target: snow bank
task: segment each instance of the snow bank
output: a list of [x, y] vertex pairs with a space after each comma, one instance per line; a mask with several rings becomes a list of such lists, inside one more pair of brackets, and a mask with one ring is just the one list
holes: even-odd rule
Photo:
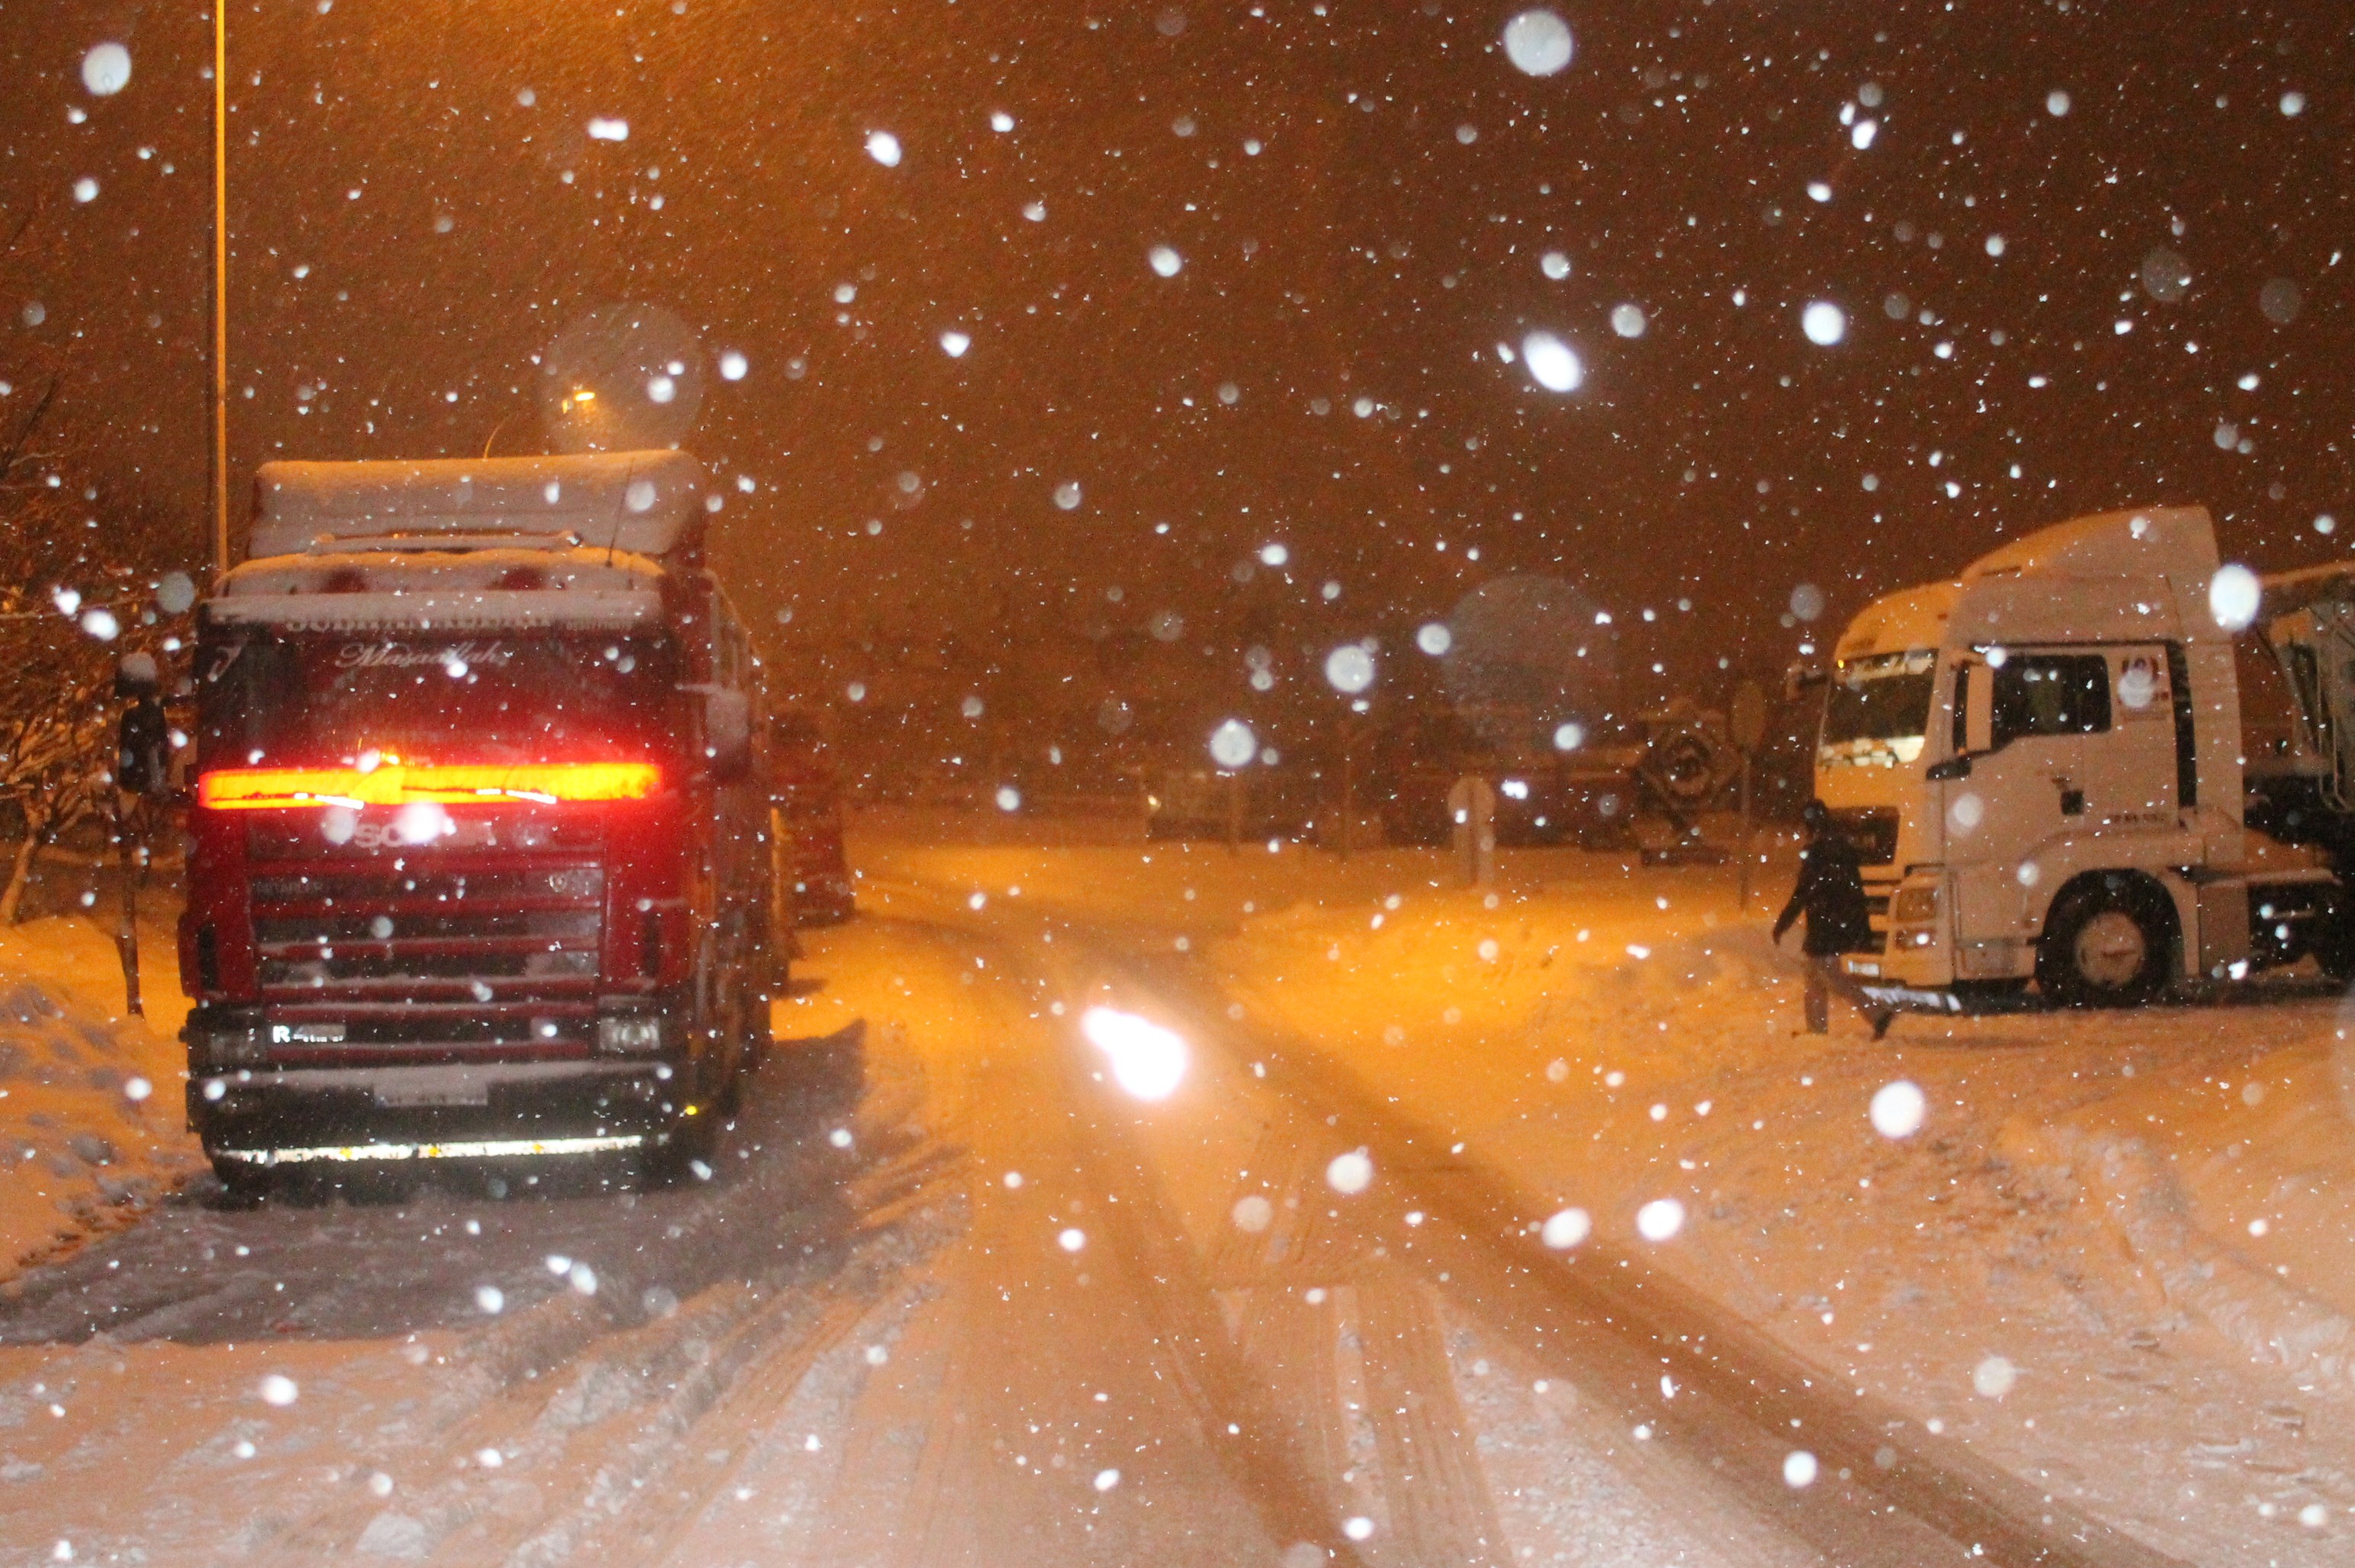
[[[80, 922], [54, 919], [22, 927], [0, 940], [0, 1278], [122, 1226], [202, 1168], [201, 1155], [183, 1121], [183, 1049], [164, 1031], [120, 1015], [120, 978], [109, 940]], [[111, 976], [116, 1008], [109, 1011], [98, 988]], [[162, 978], [148, 964], [150, 987]]]

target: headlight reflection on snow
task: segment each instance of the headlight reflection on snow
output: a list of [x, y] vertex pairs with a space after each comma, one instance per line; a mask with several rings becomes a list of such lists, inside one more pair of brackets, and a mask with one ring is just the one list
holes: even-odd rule
[[1167, 1098], [1182, 1082], [1189, 1061], [1186, 1043], [1175, 1033], [1135, 1015], [1103, 1007], [1094, 1007], [1082, 1016], [1082, 1030], [1090, 1042], [1109, 1055], [1114, 1079], [1125, 1092], [1143, 1101], [1156, 1102]]

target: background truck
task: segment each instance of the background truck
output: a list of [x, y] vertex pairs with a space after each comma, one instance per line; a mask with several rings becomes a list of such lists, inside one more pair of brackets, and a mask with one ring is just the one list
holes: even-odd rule
[[461, 1157], [497, 1159], [615, 1154], [667, 1175], [708, 1157], [714, 1129], [769, 1038], [766, 998], [787, 933], [773, 931], [767, 790], [755, 775], [762, 709], [758, 661], [704, 559], [705, 473], [685, 453], [649, 452], [476, 461], [271, 464], [261, 469], [250, 553], [198, 607], [194, 671], [198, 720], [188, 903], [179, 927], [192, 1125], [225, 1182], [250, 1188], [291, 1166]]
[[2037, 990], [2065, 1004], [2136, 1004], [2181, 979], [2230, 979], [2312, 955], [2331, 975], [2355, 974], [2355, 903], [2348, 894], [2355, 820], [2355, 573], [2335, 567], [2263, 581], [2219, 562], [2210, 515], [2200, 507], [2150, 507], [2091, 516], [2039, 531], [1971, 563], [1957, 579], [1887, 595], [1860, 613], [1836, 646], [1816, 759], [1817, 789], [1862, 849], [1875, 931], [1871, 950], [1847, 955], [1848, 971], [1901, 1000], [1949, 1008], [1969, 994]]

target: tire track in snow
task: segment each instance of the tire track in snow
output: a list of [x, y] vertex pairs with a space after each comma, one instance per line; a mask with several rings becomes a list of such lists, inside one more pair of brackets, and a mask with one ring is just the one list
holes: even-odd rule
[[[1106, 985], [1160, 1002], [1196, 1045], [1264, 1064], [1269, 1089], [1327, 1126], [1332, 1148], [1369, 1147], [1397, 1205], [1428, 1213], [1416, 1251], [1424, 1273], [1476, 1315], [1618, 1408], [1645, 1447], [1682, 1455], [1756, 1517], [1838, 1563], [1902, 1568], [1958, 1553], [2016, 1568], [2186, 1568], [2183, 1564], [1960, 1447], [1928, 1438], [1909, 1419], [1827, 1370], [1812, 1366], [1674, 1277], [1592, 1241], [1574, 1264], [1541, 1245], [1528, 1205], [1503, 1180], [1447, 1152], [1450, 1140], [1385, 1103], [1317, 1050], [1257, 1030], [1248, 1045], [1225, 1020], [1225, 998], [1200, 965], [1070, 921], [1049, 947], [1035, 947], [1002, 921], [970, 916], [945, 890], [902, 882], [890, 891], [953, 928], [986, 933], [1052, 976], [1073, 998]], [[1802, 1446], [1818, 1460], [1819, 1479], [1796, 1490], [1782, 1481], [1785, 1456]]]

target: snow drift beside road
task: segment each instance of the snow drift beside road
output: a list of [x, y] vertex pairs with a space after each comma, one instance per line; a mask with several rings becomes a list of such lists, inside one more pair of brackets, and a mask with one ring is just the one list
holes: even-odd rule
[[[120, 1014], [120, 976], [107, 939], [77, 921], [49, 920], [19, 928], [0, 941], [0, 1278], [123, 1223], [202, 1168], [201, 1155], [183, 1121], [183, 1049], [164, 1030]], [[111, 980], [118, 1006], [111, 1011], [101, 999]]]

